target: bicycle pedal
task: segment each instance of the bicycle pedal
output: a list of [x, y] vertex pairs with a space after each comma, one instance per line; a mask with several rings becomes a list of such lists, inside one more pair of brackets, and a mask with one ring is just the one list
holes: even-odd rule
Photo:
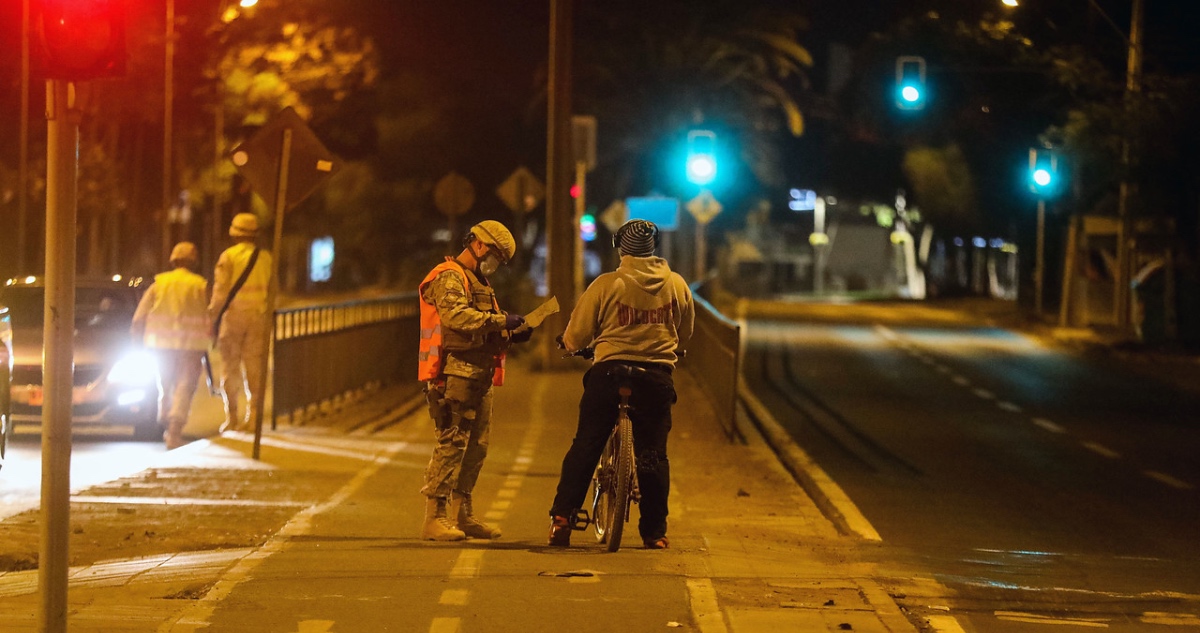
[[570, 518], [570, 526], [572, 530], [581, 531], [586, 530], [591, 523], [592, 522], [586, 509], [578, 509], [573, 512]]

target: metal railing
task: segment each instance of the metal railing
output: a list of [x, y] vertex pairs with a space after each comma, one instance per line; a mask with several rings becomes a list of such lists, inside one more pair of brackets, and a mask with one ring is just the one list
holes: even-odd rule
[[356, 393], [379, 385], [406, 382], [411, 383], [414, 395], [422, 388], [416, 379], [417, 372], [419, 309], [416, 292], [382, 298], [348, 301], [336, 304], [276, 310], [272, 378], [274, 415], [276, 419], [285, 416], [294, 423], [329, 404], [350, 398]]
[[692, 340], [687, 346], [687, 356], [682, 365], [701, 386], [712, 402], [726, 436], [731, 440], [740, 439], [740, 432], [736, 425], [737, 390], [740, 367], [740, 325], [723, 315], [701, 296], [699, 286], [692, 286], [696, 306], [695, 327]]

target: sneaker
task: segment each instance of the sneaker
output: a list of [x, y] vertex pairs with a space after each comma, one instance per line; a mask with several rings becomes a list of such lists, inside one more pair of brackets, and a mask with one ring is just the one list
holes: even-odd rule
[[644, 547], [647, 549], [669, 549], [669, 541], [667, 537], [664, 536], [657, 539], [649, 540], [644, 540]]
[[572, 528], [570, 522], [569, 518], [561, 516], [553, 516], [549, 532], [548, 545], [552, 547], [569, 547]]

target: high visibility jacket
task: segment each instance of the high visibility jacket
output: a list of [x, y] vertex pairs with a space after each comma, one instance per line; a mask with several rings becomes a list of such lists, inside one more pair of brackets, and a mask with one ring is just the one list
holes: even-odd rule
[[[452, 258], [447, 258], [444, 262], [433, 268], [419, 286], [418, 293], [420, 297], [420, 332], [418, 374], [418, 379], [424, 381], [441, 380], [447, 350], [444, 341], [442, 324], [436, 306], [426, 301], [424, 297], [424, 291], [427, 285], [443, 272], [453, 270], [460, 274], [468, 291], [474, 296], [475, 290], [468, 275], [462, 265]], [[501, 353], [496, 356], [496, 364], [492, 379], [493, 386], [501, 386], [504, 381], [505, 354]], [[492, 310], [499, 314], [498, 304], [493, 293], [491, 297]]]
[[[255, 247], [253, 243], [241, 242], [227, 249], [220, 255], [214, 271], [213, 294], [209, 306], [210, 315], [214, 318], [223, 305], [235, 281], [239, 278], [249, 262], [250, 257]], [[264, 250], [260, 250], [255, 266], [229, 306], [229, 311], [248, 311], [262, 313], [267, 312], [267, 297], [271, 271], [271, 254]]]
[[160, 349], [206, 351], [210, 344], [210, 327], [207, 311], [207, 283], [204, 278], [183, 268], [156, 275], [155, 280], [140, 301], [134, 317], [134, 327], [143, 331], [143, 343], [148, 347]]

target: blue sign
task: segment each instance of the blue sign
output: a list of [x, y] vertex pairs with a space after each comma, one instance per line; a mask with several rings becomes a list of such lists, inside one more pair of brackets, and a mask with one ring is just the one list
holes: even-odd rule
[[811, 190], [792, 188], [789, 193], [789, 200], [788, 207], [793, 211], [815, 211], [816, 195], [815, 191]]
[[642, 219], [655, 223], [661, 231], [673, 231], [678, 229], [679, 223], [679, 202], [676, 198], [658, 197], [638, 197], [626, 199], [627, 213], [627, 219]]

